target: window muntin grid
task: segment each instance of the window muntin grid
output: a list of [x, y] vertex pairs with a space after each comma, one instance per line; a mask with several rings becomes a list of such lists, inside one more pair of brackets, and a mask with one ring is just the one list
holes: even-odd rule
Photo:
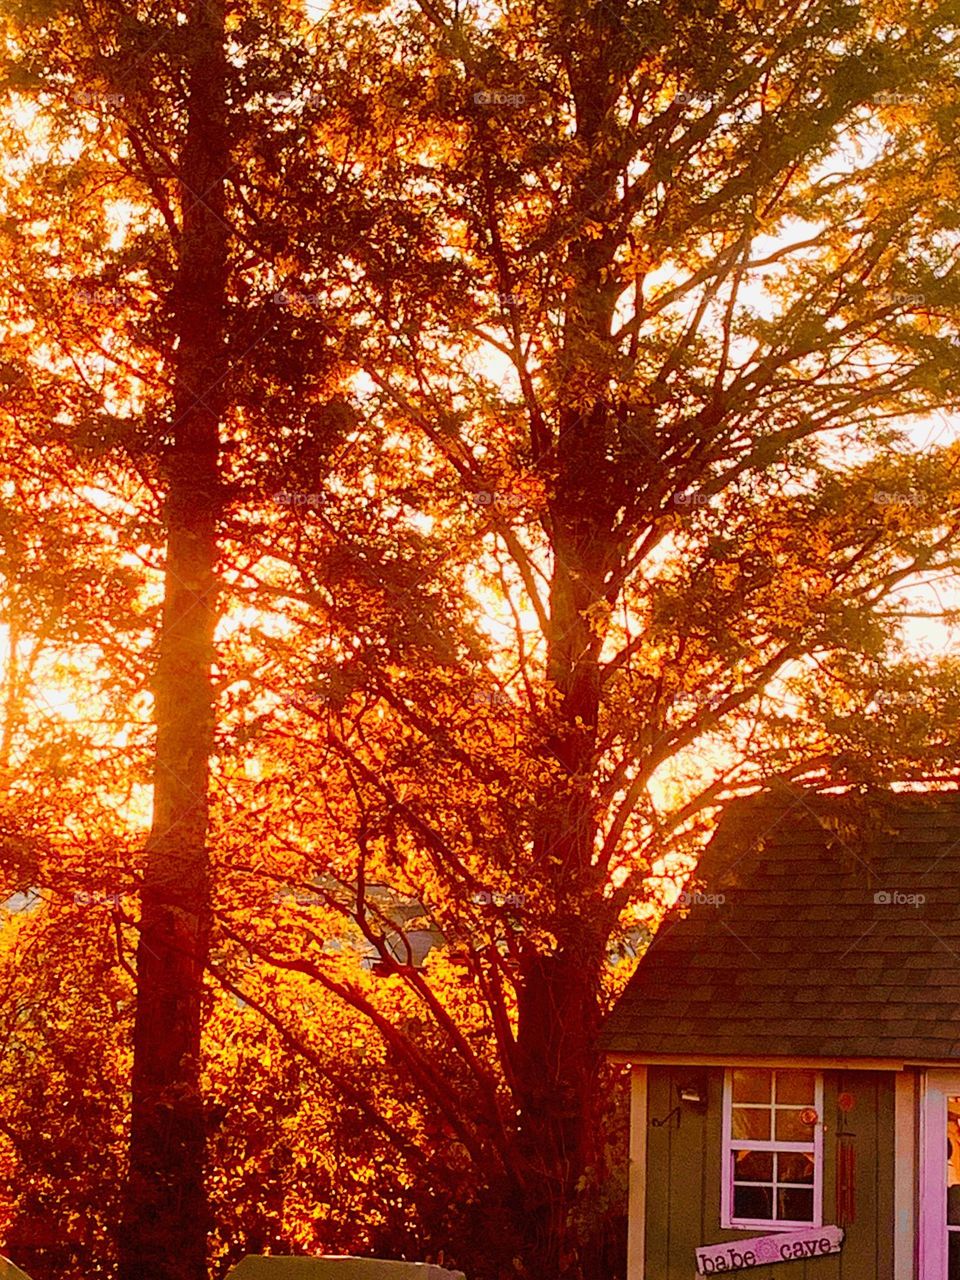
[[722, 1224], [726, 1227], [754, 1226], [783, 1229], [822, 1224], [822, 1074], [804, 1069], [736, 1068], [725, 1072], [723, 1138]]

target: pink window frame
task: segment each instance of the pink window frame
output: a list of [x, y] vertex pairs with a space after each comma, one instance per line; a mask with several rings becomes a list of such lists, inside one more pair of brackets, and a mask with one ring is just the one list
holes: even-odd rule
[[[814, 1104], [818, 1117], [814, 1129], [812, 1143], [745, 1141], [734, 1141], [732, 1137], [732, 1084], [733, 1068], [727, 1068], [724, 1073], [722, 1129], [721, 1227], [726, 1229], [759, 1228], [771, 1231], [788, 1231], [808, 1226], [818, 1227], [823, 1225], [823, 1076], [821, 1072], [814, 1072]], [[814, 1157], [813, 1209], [814, 1217], [810, 1221], [733, 1218], [733, 1191], [734, 1181], [733, 1152], [746, 1146], [751, 1150], [784, 1152], [812, 1152]], [[774, 1075], [808, 1068], [759, 1068], [770, 1070]], [[775, 1087], [772, 1079], [771, 1088], [774, 1097]]]
[[920, 1147], [921, 1153], [919, 1222], [918, 1245], [920, 1275], [929, 1280], [945, 1280], [948, 1268], [947, 1187], [944, 1158], [947, 1129], [948, 1097], [960, 1097], [960, 1072], [932, 1069], [926, 1073], [923, 1080], [921, 1099]]

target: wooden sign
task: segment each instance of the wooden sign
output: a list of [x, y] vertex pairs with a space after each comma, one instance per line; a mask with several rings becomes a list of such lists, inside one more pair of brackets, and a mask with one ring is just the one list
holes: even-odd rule
[[840, 1252], [845, 1232], [837, 1226], [809, 1227], [798, 1230], [703, 1247], [696, 1250], [697, 1269], [698, 1275], [713, 1275], [776, 1263], [810, 1259]]

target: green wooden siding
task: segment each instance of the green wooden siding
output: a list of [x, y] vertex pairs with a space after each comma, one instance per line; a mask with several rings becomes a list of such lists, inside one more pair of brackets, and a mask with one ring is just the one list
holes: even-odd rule
[[[762, 1229], [724, 1230], [720, 1227], [722, 1155], [722, 1069], [651, 1068], [648, 1077], [646, 1280], [689, 1280], [696, 1275], [695, 1248], [763, 1234]], [[856, 1221], [848, 1226], [842, 1253], [830, 1257], [749, 1269], [738, 1273], [756, 1280], [893, 1280], [895, 1155], [894, 1150], [895, 1085], [892, 1072], [824, 1072], [824, 1163], [823, 1208], [825, 1225], [836, 1222], [836, 1163], [839, 1092], [853, 1095], [854, 1108], [844, 1119], [844, 1128], [853, 1135], [856, 1166]], [[680, 1087], [696, 1081], [707, 1087], [707, 1111], [700, 1115], [687, 1104], [667, 1125], [655, 1126], [677, 1105]]]

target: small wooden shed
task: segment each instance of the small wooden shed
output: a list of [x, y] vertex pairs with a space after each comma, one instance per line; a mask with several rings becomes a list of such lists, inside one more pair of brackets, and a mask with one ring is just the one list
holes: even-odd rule
[[960, 793], [880, 794], [854, 798], [786, 788], [733, 804], [676, 906], [669, 912], [604, 1028], [603, 1046], [611, 1058], [632, 1065], [629, 1280], [682, 1280], [737, 1271], [772, 1280], [960, 1280]]

